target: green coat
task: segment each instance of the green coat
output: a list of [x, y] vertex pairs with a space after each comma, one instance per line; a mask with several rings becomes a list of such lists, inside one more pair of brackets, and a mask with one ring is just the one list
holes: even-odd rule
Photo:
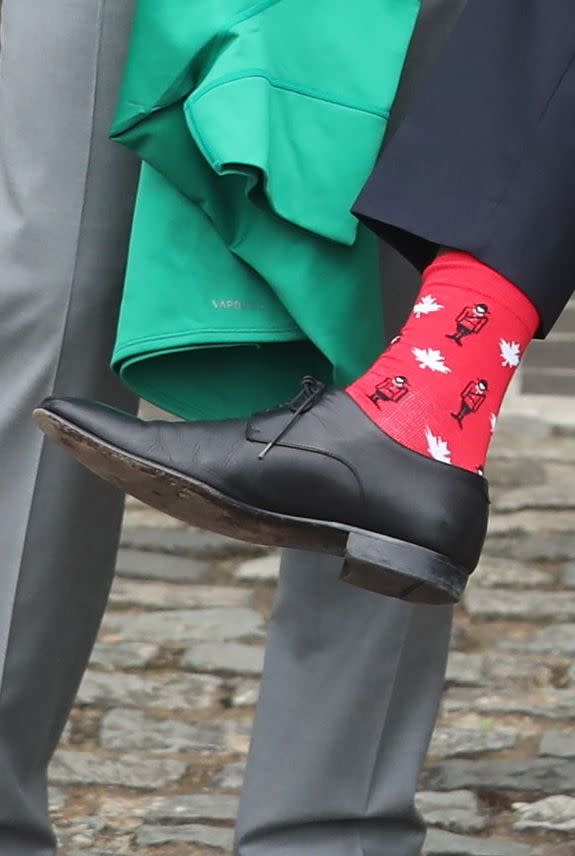
[[419, 6], [416, 0], [180, 0], [139, 0], [129, 59], [112, 136], [137, 152], [143, 162], [124, 296], [113, 363], [123, 380], [143, 397], [188, 419], [239, 416], [280, 403], [292, 396], [301, 376], [310, 373], [331, 382], [346, 383], [364, 370], [382, 349], [383, 331], [376, 239], [350, 214], [350, 208], [377, 158]]

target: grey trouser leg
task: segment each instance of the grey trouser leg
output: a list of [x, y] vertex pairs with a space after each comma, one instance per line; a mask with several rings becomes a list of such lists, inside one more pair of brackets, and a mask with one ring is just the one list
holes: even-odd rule
[[[426, 833], [413, 805], [417, 782], [434, 724], [443, 684], [451, 624], [451, 609], [414, 606], [355, 589], [337, 580], [340, 560], [303, 553], [284, 553], [278, 596], [270, 627], [264, 672], [236, 835], [236, 856], [418, 856]], [[412, 47], [394, 117], [395, 123], [428, 61], [437, 50], [459, 10], [461, 0], [424, 0], [423, 11]], [[384, 253], [385, 282], [395, 284], [385, 296], [395, 327], [402, 321], [418, 282], [413, 273], [399, 257]]]
[[52, 390], [102, 399], [133, 410], [136, 403], [119, 387], [108, 368], [122, 281], [137, 165], [106, 138], [129, 31], [133, 0], [3, 0], [0, 63], [0, 822], [0, 856], [48, 856], [55, 852], [46, 806], [46, 768], [67, 717], [99, 625], [111, 580], [123, 505], [120, 495], [79, 468], [54, 446], [45, 444], [30, 415], [34, 406]]
[[433, 727], [442, 687], [450, 630], [450, 608], [417, 607], [357, 589], [338, 581], [339, 559], [286, 551], [281, 570], [279, 592], [269, 632], [263, 680], [240, 809], [236, 840], [237, 856], [417, 856], [425, 833], [413, 805], [418, 775]]

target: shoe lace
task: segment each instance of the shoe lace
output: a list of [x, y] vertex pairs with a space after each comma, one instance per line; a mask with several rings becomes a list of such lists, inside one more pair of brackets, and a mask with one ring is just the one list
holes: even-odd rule
[[310, 410], [317, 402], [321, 397], [326, 387], [324, 383], [310, 376], [305, 376], [301, 382], [301, 388], [298, 394], [286, 405], [294, 413], [291, 417], [278, 433], [267, 445], [262, 452], [258, 455], [258, 459], [262, 460], [268, 453], [283, 437], [302, 414]]

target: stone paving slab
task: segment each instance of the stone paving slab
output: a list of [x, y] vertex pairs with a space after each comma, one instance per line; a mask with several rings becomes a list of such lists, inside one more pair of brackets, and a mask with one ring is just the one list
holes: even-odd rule
[[499, 642], [498, 647], [508, 650], [539, 654], [557, 654], [570, 656], [575, 655], [575, 624], [551, 625], [542, 629], [533, 628], [529, 638], [525, 640], [517, 640], [512, 637], [502, 638]]
[[182, 668], [194, 672], [226, 672], [238, 675], [259, 675], [263, 670], [264, 652], [263, 647], [238, 643], [223, 642], [219, 644], [215, 643], [199, 643], [187, 649], [182, 659]]
[[158, 758], [150, 759], [147, 755], [123, 754], [115, 758], [109, 758], [90, 752], [83, 752], [68, 750], [58, 750], [52, 762], [50, 772], [50, 779], [53, 783], [63, 785], [99, 785], [125, 787], [139, 789], [155, 789], [169, 786], [181, 780], [186, 772], [187, 767], [186, 763], [178, 760]]
[[520, 732], [517, 728], [481, 729], [475, 729], [451, 727], [436, 727], [430, 746], [429, 753], [431, 757], [450, 758], [460, 756], [470, 757], [512, 748], [517, 744]]
[[181, 645], [193, 641], [224, 641], [243, 638], [262, 634], [263, 624], [260, 614], [254, 610], [246, 608], [213, 608], [192, 610], [159, 610], [152, 612], [121, 614], [111, 612], [103, 623], [102, 630], [104, 638], [111, 636], [116, 638], [120, 641], [151, 642], [168, 645]]
[[471, 578], [470, 589], [476, 586], [489, 589], [496, 588], [526, 589], [531, 588], [544, 588], [552, 586], [554, 581], [554, 576], [549, 570], [538, 567], [529, 569], [527, 574], [524, 562], [490, 556], [483, 556], [478, 567]]
[[223, 691], [223, 684], [217, 677], [205, 675], [191, 675], [186, 673], [161, 671], [155, 674], [147, 673], [143, 675], [100, 672], [90, 669], [84, 677], [77, 696], [78, 707], [92, 707], [104, 710], [113, 707], [121, 706], [176, 711], [204, 711], [214, 706]]
[[[210, 577], [211, 566], [208, 561], [196, 559], [190, 556], [170, 555], [160, 550], [158, 544], [158, 552], [153, 552], [149, 549], [120, 549], [116, 569], [119, 580], [126, 578], [179, 582], [201, 582]], [[143, 546], [151, 542], [142, 537]], [[172, 536], [168, 535], [166, 539], [169, 543]], [[138, 533], [142, 530], [134, 530]]]
[[483, 839], [457, 835], [433, 829], [428, 835], [423, 850], [424, 856], [535, 856], [535, 851], [529, 846], [499, 839]]
[[558, 719], [571, 720], [575, 717], [575, 689], [535, 689], [530, 693], [509, 690], [498, 694], [487, 694], [479, 690], [457, 689], [447, 690], [444, 696], [444, 710], [449, 713], [473, 711], [486, 714], [522, 714], [528, 717], [535, 718], [539, 717], [552, 720]]
[[544, 533], [564, 534], [570, 536], [573, 531], [573, 511], [570, 509], [566, 511], [551, 511], [533, 510], [518, 512], [510, 514], [492, 514], [489, 522], [488, 533], [493, 537], [509, 535], [516, 537], [531, 533], [538, 530]]
[[[515, 532], [490, 538], [485, 545], [485, 555], [518, 560], [526, 563], [527, 575], [531, 567], [531, 563], [550, 562], [548, 563], [575, 560], [575, 534], [572, 534], [572, 527], [569, 523], [569, 531], [550, 534], [543, 531], [536, 530], [537, 534]], [[537, 523], [536, 516], [532, 522]]]
[[191, 527], [179, 527], [130, 526], [129, 521], [122, 531], [121, 544], [122, 548], [153, 553], [159, 556], [170, 555], [207, 561], [216, 559], [229, 558], [237, 559], [242, 556], [254, 556], [261, 555], [263, 551], [261, 547], [213, 533], [207, 532]]
[[169, 754], [198, 751], [223, 751], [229, 747], [229, 732], [224, 723], [201, 722], [197, 723], [183, 722], [178, 720], [147, 716], [142, 710], [116, 709], [103, 716], [100, 732], [100, 743], [104, 750], [119, 751], [148, 750], [158, 753]]
[[114, 818], [120, 810], [125, 817], [145, 818], [151, 824], [164, 824], [234, 821], [238, 810], [238, 798], [234, 796], [213, 794], [181, 794], [164, 797], [139, 796], [137, 799], [124, 797], [104, 798], [100, 804], [100, 812], [103, 818]]
[[245, 759], [229, 763], [222, 767], [214, 776], [214, 783], [224, 791], [240, 791], [244, 781], [246, 764]]
[[470, 654], [456, 651], [452, 651], [447, 665], [446, 680], [447, 684], [456, 684], [464, 686], [480, 686], [485, 683], [484, 666], [484, 656], [480, 654]]
[[254, 594], [249, 590], [227, 586], [189, 585], [176, 585], [160, 582], [140, 582], [118, 578], [114, 583], [110, 597], [110, 606], [121, 608], [137, 607], [144, 608], [177, 610], [187, 608], [191, 609], [238, 606], [250, 606]]
[[237, 568], [235, 572], [236, 579], [242, 582], [261, 583], [275, 582], [279, 575], [280, 557], [278, 553], [274, 552], [269, 555], [249, 560], [241, 563]]
[[223, 851], [230, 851], [233, 843], [233, 830], [204, 825], [193, 824], [180, 826], [153, 826], [144, 824], [138, 832], [137, 837], [137, 842], [140, 847], [157, 847], [174, 844], [191, 844], [202, 847]]
[[474, 833], [483, 831], [487, 824], [487, 819], [482, 813], [479, 800], [473, 792], [463, 790], [446, 793], [430, 792], [421, 792], [416, 795], [416, 806], [428, 826], [440, 826], [445, 829], [460, 833]]
[[511, 654], [498, 651], [485, 654], [483, 669], [485, 677], [484, 683], [488, 686], [497, 689], [506, 689], [512, 682], [518, 689], [532, 690], [537, 687], [548, 687], [556, 678], [556, 673], [557, 660], [551, 659], [547, 662], [520, 654]]
[[468, 613], [473, 617], [487, 619], [541, 621], [571, 621], [575, 619], [575, 591], [571, 592], [563, 591], [559, 592], [523, 591], [519, 599], [516, 592], [499, 589], [482, 590], [475, 588], [468, 591], [465, 597], [465, 605]]
[[[263, 662], [266, 629], [279, 572], [279, 553], [190, 528], [129, 501], [109, 609], [65, 734], [51, 767], [50, 802], [64, 856], [202, 856], [230, 853]], [[488, 467], [493, 490], [493, 517], [484, 555], [456, 615], [442, 706], [416, 803], [430, 829], [423, 852], [429, 856], [575, 856], [575, 845], [575, 435], [560, 435], [533, 419], [502, 422]]]
[[471, 764], [463, 759], [447, 760], [440, 764], [428, 767], [423, 776], [423, 780], [429, 789], [446, 790], [470, 789], [512, 792], [532, 792], [546, 794], [568, 793], [575, 791], [575, 761], [559, 759], [536, 758], [524, 760], [476, 760]]
[[563, 512], [569, 510], [575, 510], [575, 485], [565, 485], [559, 486], [543, 484], [539, 485], [517, 488], [504, 494], [498, 501], [497, 508], [498, 513], [513, 512], [531, 509], [542, 510], [555, 510]]
[[233, 690], [230, 701], [233, 707], [240, 708], [253, 708], [257, 703], [259, 695], [259, 682], [249, 679], [234, 681]]
[[161, 649], [158, 644], [142, 642], [108, 642], [100, 641], [95, 645], [91, 660], [91, 666], [96, 669], [113, 670], [144, 669], [159, 657]]
[[520, 815], [519, 819], [514, 823], [514, 828], [521, 831], [533, 829], [539, 830], [546, 829], [553, 831], [570, 833], [575, 832], [575, 798], [561, 795], [555, 795], [531, 804], [527, 803], [516, 803], [512, 806]]
[[575, 759], [575, 731], [548, 731], [543, 735], [539, 749], [539, 754], [543, 755]]

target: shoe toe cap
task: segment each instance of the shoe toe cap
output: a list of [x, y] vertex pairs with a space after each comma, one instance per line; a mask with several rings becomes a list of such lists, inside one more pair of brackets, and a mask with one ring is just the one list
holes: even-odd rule
[[75, 398], [51, 396], [45, 399], [34, 412], [34, 417], [43, 429], [48, 422], [64, 422], [101, 440], [122, 446], [125, 441], [134, 436], [134, 431], [141, 422], [136, 417], [102, 403]]

